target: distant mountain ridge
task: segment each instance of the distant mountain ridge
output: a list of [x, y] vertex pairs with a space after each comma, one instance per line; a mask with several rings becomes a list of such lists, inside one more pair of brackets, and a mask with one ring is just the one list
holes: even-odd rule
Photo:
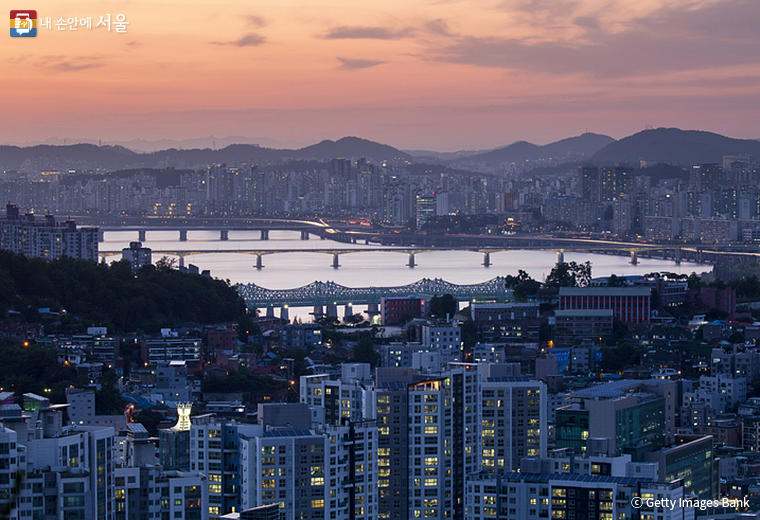
[[79, 144], [66, 146], [44, 145], [21, 147], [8, 145], [0, 146], [0, 168], [12, 170], [20, 169], [26, 161], [33, 161], [41, 158], [49, 161], [56, 158], [69, 167], [84, 168], [92, 168], [99, 167], [111, 170], [129, 168], [150, 168], [170, 166], [178, 168], [190, 168], [201, 165], [228, 163], [235, 164], [246, 162], [265, 162], [281, 160], [315, 160], [324, 161], [340, 157], [373, 159], [377, 161], [388, 159], [398, 159], [411, 160], [411, 156], [390, 146], [355, 137], [345, 137], [337, 141], [328, 140], [297, 150], [283, 150], [267, 148], [249, 144], [234, 144], [215, 151], [209, 148], [185, 150], [170, 149], [147, 153], [137, 153], [120, 146], [99, 146], [92, 144]]
[[609, 144], [591, 156], [588, 162], [594, 164], [628, 163], [635, 164], [641, 161], [674, 164], [688, 167], [704, 163], [722, 163], [723, 155], [749, 155], [755, 158], [760, 157], [760, 142], [756, 140], [736, 139], [705, 131], [683, 130], [676, 128], [658, 128], [643, 131]]
[[546, 160], [550, 159], [567, 161], [590, 157], [597, 152], [615, 141], [612, 137], [587, 132], [579, 136], [565, 139], [542, 146], [523, 141], [519, 141], [507, 146], [486, 152], [473, 155], [452, 161], [452, 163], [461, 167], [468, 165], [481, 165], [487, 167], [496, 167], [509, 164], [518, 164], [527, 161]]
[[[203, 149], [207, 148], [220, 149], [233, 144], [247, 144], [276, 149], [296, 149], [311, 145], [314, 141], [303, 142], [289, 141], [279, 141], [267, 138], [259, 137], [252, 138], [244, 136], [234, 136], [218, 137], [211, 135], [204, 138], [195, 138], [179, 140], [165, 139], [154, 140], [138, 139], [127, 141], [106, 141], [101, 144], [113, 146], [120, 146], [139, 153], [147, 153], [174, 148], [179, 149]], [[38, 145], [46, 145], [63, 146], [67, 144], [99, 144], [98, 139], [58, 138], [50, 138], [43, 141], [9, 142], [4, 144], [22, 147], [30, 147]]]
[[299, 149], [274, 149], [252, 144], [231, 144], [220, 149], [203, 148], [183, 149], [173, 148], [146, 153], [138, 153], [123, 146], [113, 145], [77, 144], [65, 146], [46, 144], [24, 147], [9, 145], [0, 145], [0, 169], [17, 170], [39, 161], [47, 168], [70, 167], [85, 169], [103, 168], [109, 170], [136, 168], [192, 168], [209, 164], [272, 163], [294, 161], [327, 161], [340, 157], [355, 159], [363, 157], [376, 162], [384, 160], [397, 159], [424, 164], [440, 164], [456, 170], [483, 171], [499, 171], [507, 165], [535, 162], [535, 167], [550, 167], [582, 161], [592, 164], [628, 163], [636, 165], [641, 161], [679, 165], [688, 167], [702, 163], [721, 163], [724, 155], [749, 155], [755, 158], [760, 157], [760, 141], [731, 138], [714, 133], [673, 128], [660, 128], [643, 131], [617, 141], [608, 136], [589, 133], [540, 146], [522, 140], [504, 147], [478, 153], [464, 151], [447, 153], [415, 151], [411, 154], [390, 146], [357, 137], [345, 137], [336, 141], [327, 140]]

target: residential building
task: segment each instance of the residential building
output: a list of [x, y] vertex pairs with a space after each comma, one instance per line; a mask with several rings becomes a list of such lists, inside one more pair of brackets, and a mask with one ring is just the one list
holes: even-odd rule
[[324, 425], [316, 429], [300, 429], [266, 417], [273, 412], [282, 418], [293, 415], [281, 409], [303, 406], [296, 403], [260, 406], [260, 424], [240, 428], [238, 435], [241, 506], [243, 510], [274, 504], [278, 504], [282, 520], [320, 520], [324, 519], [347, 520], [373, 520], [378, 518], [377, 456], [378, 442], [377, 428], [373, 421], [354, 422], [346, 420], [343, 425], [335, 426]]
[[142, 247], [142, 242], [130, 242], [129, 247], [122, 249], [122, 261], [126, 261], [130, 263], [132, 270], [135, 271], [146, 265], [152, 265], [152, 250], [146, 247]]
[[666, 482], [682, 480], [684, 484], [684, 494], [689, 495], [694, 495], [702, 499], [716, 499], [719, 495], [719, 479], [718, 472], [719, 466], [715, 460], [713, 449], [713, 436], [678, 435], [675, 440], [675, 444], [644, 454], [645, 461], [658, 463], [660, 480]]
[[685, 496], [682, 481], [662, 484], [646, 478], [568, 474], [509, 472], [494, 475], [486, 471], [468, 476], [467, 483], [466, 506], [467, 518], [474, 520], [521, 520], [529, 518], [546, 518], [615, 520], [631, 518], [656, 518], [660, 520], [684, 520], [691, 519], [687, 508], [675, 508], [671, 510], [657, 507], [637, 509], [632, 506], [632, 498], [638, 497], [644, 500], [667, 499], [677, 502]]
[[559, 310], [589, 310], [612, 309], [614, 317], [626, 323], [635, 324], [650, 323], [651, 289], [639, 287], [561, 287], [559, 293]]
[[422, 345], [425, 347], [439, 349], [461, 349], [462, 344], [461, 339], [461, 330], [460, 325], [427, 323], [422, 326]]
[[554, 323], [554, 344], [559, 347], [570, 346], [585, 339], [596, 341], [611, 334], [613, 330], [613, 309], [573, 309], [571, 310], [559, 310], [555, 312]]
[[162, 361], [168, 362], [173, 361], [183, 361], [199, 363], [202, 359], [202, 341], [200, 338], [186, 337], [178, 337], [171, 335], [159, 337], [146, 337], [141, 339], [141, 355], [143, 360], [152, 365]]
[[114, 428], [77, 425], [63, 427], [63, 409], [68, 405], [50, 405], [48, 399], [26, 393], [24, 411], [17, 405], [3, 405], [0, 414], [0, 505], [7, 504], [11, 493], [4, 493], [2, 489], [11, 490], [20, 469], [26, 472], [17, 503], [10, 508], [10, 518], [36, 518], [114, 520], [113, 470]]
[[95, 227], [84, 227], [77, 229], [75, 222], [67, 219], [63, 224], [56, 223], [54, 215], [46, 215], [44, 220], [39, 220], [31, 213], [20, 216], [18, 205], [8, 203], [6, 207], [6, 217], [0, 220], [0, 248], [17, 253], [21, 253], [28, 257], [38, 257], [48, 259], [58, 258], [65, 256], [98, 262], [98, 242], [99, 230]]
[[424, 317], [425, 313], [426, 303], [423, 298], [410, 296], [408, 297], [385, 297], [381, 299], [381, 319], [383, 325], [389, 325], [404, 324], [414, 318]]
[[626, 450], [639, 449], [645, 446], [661, 447], [675, 437], [675, 411], [677, 403], [677, 386], [674, 381], [654, 380], [620, 380], [593, 386], [570, 393], [567, 397], [569, 404], [556, 410], [556, 447], [561, 448], [574, 448], [577, 454], [586, 452], [593, 441], [607, 443], [606, 453], [610, 456], [620, 455]]
[[300, 381], [301, 402], [313, 408], [313, 419], [317, 424], [338, 425], [342, 424], [347, 420], [356, 422], [375, 418], [374, 392], [369, 364], [357, 363], [355, 364], [343, 364], [341, 368], [342, 374], [340, 379], [332, 379], [329, 374], [319, 374], [308, 376], [301, 376]]
[[129, 520], [137, 518], [165, 518], [189, 520], [204, 520], [208, 518], [208, 489], [205, 476], [199, 472], [169, 471], [165, 468], [156, 464], [156, 448], [149, 438], [147, 430], [140, 423], [129, 423], [126, 444], [125, 464], [115, 470], [114, 484], [115, 492], [115, 520]]

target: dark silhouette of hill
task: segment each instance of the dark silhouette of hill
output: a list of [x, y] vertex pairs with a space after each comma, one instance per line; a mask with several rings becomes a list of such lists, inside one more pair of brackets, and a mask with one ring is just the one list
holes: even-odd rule
[[754, 157], [760, 156], [760, 141], [735, 139], [709, 132], [691, 130], [687, 131], [675, 128], [658, 128], [640, 132], [608, 145], [593, 155], [588, 161], [593, 164], [636, 163], [640, 161], [669, 163], [690, 166], [703, 163], [722, 163], [723, 155], [741, 155], [748, 154]]
[[119, 146], [99, 146], [91, 144], [76, 144], [67, 146], [45, 145], [38, 145], [30, 147], [23, 147], [4, 145], [0, 147], [0, 167], [7, 169], [18, 169], [27, 160], [31, 161], [36, 158], [51, 159], [57, 158], [67, 166], [84, 168], [99, 166], [109, 168], [122, 167], [141, 155]]
[[554, 159], [555, 160], [576, 160], [590, 157], [615, 140], [608, 136], [590, 133], [585, 133], [579, 136], [561, 140], [556, 142], [541, 146], [524, 141], [519, 141], [505, 147], [459, 159], [452, 161], [452, 164], [461, 165], [484, 165], [488, 167], [493, 167], [505, 164], [518, 163], [529, 161]]
[[345, 137], [337, 141], [325, 140], [317, 144], [294, 151], [294, 154], [289, 156], [304, 159], [318, 159], [327, 160], [340, 157], [349, 158], [353, 157], [358, 158], [390, 159], [397, 158], [411, 160], [412, 156], [393, 147], [356, 137]]
[[180, 168], [192, 168], [199, 165], [218, 164], [224, 163], [235, 164], [246, 162], [271, 162], [297, 160], [328, 160], [339, 157], [352, 158], [364, 157], [368, 159], [380, 160], [397, 158], [410, 160], [411, 156], [390, 146], [354, 137], [346, 137], [336, 141], [326, 140], [314, 145], [297, 150], [271, 149], [249, 144], [230, 145], [219, 150], [213, 150], [209, 148], [184, 150], [171, 149], [142, 154], [134, 152], [120, 146], [98, 146], [90, 144], [80, 144], [68, 146], [38, 145], [29, 147], [7, 146], [0, 146], [0, 168], [13, 170], [22, 168], [25, 161], [43, 161], [43, 164], [58, 164], [60, 168], [71, 167], [83, 169], [104, 168], [110, 170], [140, 168], [159, 168], [169, 166]]

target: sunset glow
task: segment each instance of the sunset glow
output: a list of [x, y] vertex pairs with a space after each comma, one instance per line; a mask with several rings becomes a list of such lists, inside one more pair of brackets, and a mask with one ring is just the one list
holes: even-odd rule
[[[757, 115], [760, 111], [760, 4], [755, 0], [681, 0], [605, 1], [501, 0], [478, 2], [435, 0], [360, 2], [337, 0], [228, 1], [224, 2], [158, 0], [57, 2], [40, 0], [34, 4], [8, 6], [36, 8], [39, 18], [52, 17], [52, 29], [39, 29], [37, 38], [7, 38], [1, 54], [5, 70], [0, 92], [6, 101], [0, 142], [40, 141], [52, 137], [124, 140], [236, 135], [308, 142], [354, 135], [400, 147], [445, 150], [501, 146], [522, 138], [540, 144], [590, 131], [621, 138], [651, 125], [708, 130], [739, 138], [760, 138]], [[125, 14], [130, 24], [124, 34], [94, 27], [100, 16]], [[93, 29], [56, 30], [57, 19], [75, 17], [93, 17]]]

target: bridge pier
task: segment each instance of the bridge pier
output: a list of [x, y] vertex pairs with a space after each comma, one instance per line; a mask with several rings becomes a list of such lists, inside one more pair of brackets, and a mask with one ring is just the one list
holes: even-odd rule
[[274, 308], [270, 306], [271, 307], [267, 307], [266, 317], [269, 318], [274, 318]]
[[415, 257], [414, 253], [409, 253], [409, 259], [407, 265], [408, 267], [413, 268], [417, 265], [415, 262]]
[[179, 240], [182, 241], [182, 242], [187, 241], [187, 230], [180, 230], [179, 233]]
[[227, 230], [220, 230], [220, 239], [221, 241], [225, 241], [229, 239], [229, 231]]
[[352, 304], [349, 303], [344, 306], [344, 319], [353, 316], [353, 308]]
[[260, 232], [260, 240], [268, 240], [269, 238], [269, 230], [267, 229], [262, 229]]
[[374, 303], [369, 303], [368, 306], [367, 313], [370, 319], [374, 316], [380, 313], [379, 312], [378, 304]]
[[631, 265], [637, 265], [638, 263], [638, 259], [637, 252], [635, 251], [631, 251], [630, 256], [630, 261]]
[[138, 233], [138, 241], [141, 242], [146, 242], [146, 230], [139, 230]]
[[335, 253], [337, 254], [333, 254], [333, 261], [332, 266], [334, 269], [338, 269], [340, 267], [339, 260], [339, 254]]
[[564, 252], [560, 251], [558, 252], [557, 253], [557, 264], [561, 264], [564, 263]]
[[676, 264], [679, 265], [681, 264], [681, 249], [679, 248], [680, 249], [675, 249], [673, 252], [673, 258]]
[[486, 252], [485, 254], [484, 252], [483, 266], [486, 267], [490, 267], [491, 265], [490, 257], [490, 253]]
[[323, 308], [321, 305], [314, 305], [312, 315], [316, 318], [322, 317], [324, 313]]
[[289, 317], [288, 306], [286, 305], [282, 307], [281, 306], [280, 315], [280, 319], [289, 322]]
[[354, 244], [358, 243], [357, 242], [357, 238], [355, 236], [351, 236], [351, 242]]
[[179, 268], [181, 269], [185, 267], [184, 255], [179, 255]]
[[308, 231], [301, 231], [301, 240], [309, 240], [310, 236]]
[[338, 314], [337, 309], [337, 305], [328, 305], [326, 306], [327, 316], [330, 317], [336, 317], [337, 319]]
[[259, 270], [263, 268], [264, 267], [263, 265], [262, 256], [264, 255], [258, 254], [256, 256], [256, 269]]

